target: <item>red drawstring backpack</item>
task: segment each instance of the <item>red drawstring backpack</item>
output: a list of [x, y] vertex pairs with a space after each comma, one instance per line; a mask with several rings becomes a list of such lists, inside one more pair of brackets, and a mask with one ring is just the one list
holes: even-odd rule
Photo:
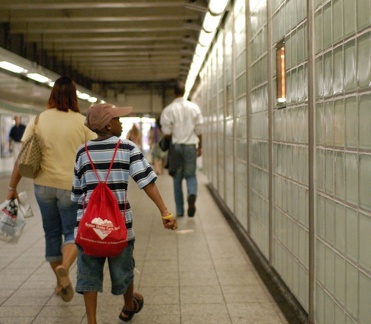
[[86, 254], [98, 257], [113, 257], [119, 254], [127, 245], [127, 229], [125, 224], [126, 202], [123, 216], [120, 210], [117, 199], [109, 187], [106, 183], [110, 173], [120, 141], [118, 141], [104, 182], [102, 182], [91, 158], [85, 143], [85, 150], [89, 159], [90, 163], [99, 182], [93, 191], [88, 202], [88, 205], [85, 211], [83, 209], [83, 216], [79, 223], [75, 242], [81, 247]]

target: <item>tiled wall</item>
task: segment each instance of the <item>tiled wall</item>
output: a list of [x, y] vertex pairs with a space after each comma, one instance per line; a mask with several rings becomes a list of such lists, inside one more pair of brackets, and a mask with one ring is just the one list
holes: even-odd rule
[[343, 323], [351, 321], [366, 323], [371, 320], [371, 256], [369, 249], [371, 242], [371, 219], [370, 215], [371, 187], [371, 133], [368, 126], [371, 120], [371, 103], [370, 98], [371, 64], [370, 55], [371, 45], [370, 22], [371, 1], [338, 0], [334, 1], [316, 1], [314, 16], [314, 22], [316, 27], [315, 40], [315, 58], [317, 74], [315, 99], [316, 107], [317, 202], [316, 208], [317, 236], [316, 247], [317, 259], [316, 295], [317, 321], [323, 323]]
[[[309, 230], [309, 182], [308, 109], [308, 64], [306, 6], [306, 1], [292, 1], [275, 1], [268, 14], [271, 18], [272, 41], [270, 45], [271, 51], [274, 56], [276, 44], [281, 41], [285, 42], [287, 86], [286, 97], [286, 107], [282, 109], [275, 109], [275, 95], [272, 99], [273, 119], [273, 136], [272, 140], [273, 152], [273, 204], [272, 208], [273, 226], [273, 240], [272, 247], [273, 251], [272, 264], [290, 289], [305, 309], [309, 311]], [[274, 63], [273, 82], [275, 82], [276, 74]], [[273, 96], [276, 90], [274, 85]]]
[[250, 225], [250, 235], [266, 258], [268, 259], [270, 250], [269, 243], [270, 238], [269, 231], [270, 212], [269, 207], [270, 196], [269, 157], [269, 129], [268, 124], [269, 120], [268, 97], [268, 66], [269, 54], [267, 44], [267, 24], [266, 7], [258, 6], [245, 25], [252, 30], [247, 34], [248, 50], [248, 62], [249, 88], [251, 103], [248, 108], [249, 114], [249, 124], [247, 127], [249, 131], [249, 151], [250, 155], [248, 171], [249, 173], [249, 192], [248, 213]]
[[[313, 321], [317, 323], [371, 323], [371, 113], [371, 0], [235, 0], [218, 35], [213, 49], [201, 73], [201, 82], [194, 99], [200, 103], [206, 118], [204, 168], [212, 184], [270, 265], [274, 268]], [[275, 53], [277, 42], [285, 42], [287, 83], [286, 108], [277, 109], [275, 96], [276, 80]], [[314, 37], [308, 42], [308, 29], [313, 32]], [[313, 93], [309, 93], [309, 84], [313, 84]]]

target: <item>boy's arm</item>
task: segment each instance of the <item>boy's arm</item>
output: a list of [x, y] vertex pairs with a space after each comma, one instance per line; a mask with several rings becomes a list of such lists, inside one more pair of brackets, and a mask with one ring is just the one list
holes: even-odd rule
[[[155, 183], [153, 182], [143, 188], [143, 189], [151, 200], [155, 203], [158, 208], [160, 212], [162, 217], [165, 217], [171, 215], [168, 210], [161, 196]], [[163, 223], [165, 227], [173, 230], [177, 228], [176, 219], [173, 217], [169, 219], [162, 219]]]

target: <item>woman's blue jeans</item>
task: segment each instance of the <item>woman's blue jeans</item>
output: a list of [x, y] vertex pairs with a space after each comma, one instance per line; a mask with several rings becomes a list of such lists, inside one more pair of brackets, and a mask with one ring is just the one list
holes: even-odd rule
[[197, 154], [197, 150], [196, 145], [174, 144], [174, 147], [180, 159], [178, 168], [177, 168], [173, 177], [174, 193], [175, 200], [176, 206], [176, 215], [184, 215], [184, 201], [182, 184], [184, 178], [186, 180], [187, 190], [188, 197], [190, 194], [197, 196], [197, 181], [196, 174]]
[[34, 184], [34, 188], [35, 196], [41, 212], [43, 227], [45, 235], [45, 257], [48, 262], [53, 262], [62, 260], [62, 245], [68, 243], [74, 243], [74, 229], [76, 225], [77, 211], [77, 203], [71, 201], [71, 190], [64, 190], [51, 187], [42, 186]]

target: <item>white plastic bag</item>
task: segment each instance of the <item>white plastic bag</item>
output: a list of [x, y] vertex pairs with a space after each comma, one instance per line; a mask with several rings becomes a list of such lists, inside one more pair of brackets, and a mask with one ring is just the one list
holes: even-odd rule
[[34, 215], [30, 205], [27, 200], [27, 194], [26, 192], [22, 192], [18, 194], [18, 201], [15, 203], [18, 203], [18, 211], [22, 213], [24, 218], [32, 217]]
[[15, 200], [7, 200], [2, 204], [0, 205], [1, 209], [0, 214], [0, 239], [12, 243], [17, 243], [23, 231], [25, 225], [25, 221], [24, 217], [22, 213], [18, 212], [18, 205]]

